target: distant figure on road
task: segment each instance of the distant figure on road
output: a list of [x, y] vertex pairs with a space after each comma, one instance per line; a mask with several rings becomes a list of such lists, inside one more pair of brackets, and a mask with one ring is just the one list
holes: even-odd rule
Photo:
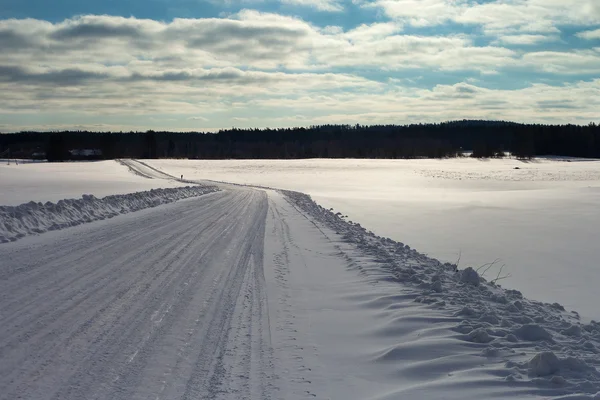
[[181, 180], [183, 180], [183, 175], [181, 175]]

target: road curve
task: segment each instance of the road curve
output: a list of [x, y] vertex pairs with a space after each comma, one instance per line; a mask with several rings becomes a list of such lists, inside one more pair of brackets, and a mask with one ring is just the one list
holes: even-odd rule
[[62, 232], [37, 240], [0, 245], [0, 399], [202, 399], [271, 399], [273, 369], [263, 270], [265, 223], [268, 207], [267, 196], [263, 191], [238, 189], [219, 192], [165, 206], [153, 211]]

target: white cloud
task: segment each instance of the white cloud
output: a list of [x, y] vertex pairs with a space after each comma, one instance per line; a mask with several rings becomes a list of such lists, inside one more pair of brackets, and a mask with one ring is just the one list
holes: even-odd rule
[[360, 42], [378, 40], [397, 34], [402, 31], [402, 25], [394, 22], [363, 24], [345, 33], [341, 30], [334, 33], [340, 34], [344, 38], [354, 42]]
[[595, 30], [585, 31], [577, 33], [577, 36], [584, 39], [591, 40], [595, 40], [600, 39], [600, 29]]
[[578, 50], [569, 52], [561, 52], [547, 51], [528, 53], [523, 56], [524, 63], [532, 67], [549, 73], [570, 75], [593, 74], [600, 75], [600, 50]]
[[[257, 120], [281, 124], [298, 121], [297, 115], [305, 116], [307, 121], [332, 122], [357, 115], [364, 119], [357, 122], [377, 122], [373, 118], [398, 118], [400, 123], [418, 115], [425, 121], [498, 115], [503, 118], [522, 120], [526, 118], [569, 121], [592, 117], [591, 106], [597, 107], [598, 85], [566, 86], [553, 91], [552, 86], [536, 87], [536, 91], [492, 91], [472, 84], [486, 81], [485, 73], [501, 73], [504, 67], [562, 75], [600, 74], [600, 49], [526, 52], [501, 47], [503, 43], [530, 44], [556, 39], [554, 35], [504, 32], [493, 45], [479, 46], [473, 35], [428, 36], [405, 34], [403, 29], [408, 20], [365, 24], [346, 31], [339, 27], [320, 28], [295, 17], [245, 10], [227, 18], [177, 19], [169, 22], [105, 16], [83, 16], [56, 23], [34, 20], [0, 20], [0, 115], [24, 115], [58, 115], [66, 113], [96, 116], [144, 116], [177, 114], [178, 127], [195, 120], [203, 126], [203, 115], [211, 115], [211, 125], [230, 126], [231, 121], [215, 114], [229, 115], [233, 113], [241, 118], [261, 112]], [[431, 90], [413, 89], [414, 80], [385, 79], [387, 72], [400, 78], [405, 69], [419, 69], [419, 75], [443, 74], [455, 77], [455, 71], [473, 71], [480, 80], [451, 86], [439, 86]], [[453, 20], [466, 15], [462, 7], [468, 4], [458, 0], [452, 5], [461, 12], [445, 14]], [[570, 97], [569, 90], [582, 97], [568, 101], [568, 107], [546, 111]], [[360, 76], [365, 71], [378, 73], [377, 81]], [[445, 2], [441, 0], [422, 0], [434, 8]], [[285, 110], [279, 121], [272, 118], [273, 110]], [[413, 11], [415, 20], [424, 17], [418, 9]], [[259, 125], [255, 119], [243, 123]]]
[[43, 112], [75, 112], [93, 115], [113, 115], [188, 114], [195, 118], [201, 113], [223, 111], [244, 105], [247, 98], [258, 96], [297, 96], [309, 92], [314, 93], [338, 90], [379, 91], [383, 84], [360, 77], [347, 74], [321, 73], [302, 73], [292, 74], [280, 72], [245, 71], [233, 68], [193, 69], [159, 72], [149, 69], [138, 68], [125, 75], [106, 66], [105, 70], [88, 71], [84, 69], [46, 70], [19, 68], [3, 71], [0, 67], [0, 113], [26, 113], [36, 110]]
[[514, 52], [500, 47], [475, 47], [469, 39], [457, 36], [437, 37], [402, 35], [402, 26], [396, 23], [378, 23], [360, 26], [345, 32], [337, 28], [319, 29], [297, 18], [245, 10], [231, 18], [213, 19], [176, 19], [169, 23], [129, 18], [101, 16], [85, 16], [54, 24], [41, 21], [0, 21], [0, 43], [5, 50], [2, 62], [5, 66], [39, 65], [60, 70], [72, 68], [74, 60], [90, 69], [101, 69], [106, 65], [119, 66], [124, 74], [142, 69], [154, 69], [157, 76], [167, 71], [174, 77], [178, 69], [201, 68], [249, 67], [256, 69], [310, 69], [337, 66], [368, 66], [395, 69], [429, 67], [448, 70], [477, 70], [485, 72], [513, 63]]
[[[573, 74], [596, 69], [598, 54], [594, 50], [545, 55], [540, 53], [522, 54], [506, 48], [501, 44], [532, 44], [558, 39], [553, 35], [513, 34], [500, 36], [494, 45], [482, 46], [475, 45], [472, 38], [464, 35], [424, 36], [402, 34], [402, 24], [394, 22], [365, 24], [347, 31], [337, 27], [317, 28], [299, 18], [245, 10], [230, 18], [190, 19], [176, 19], [169, 23], [131, 18], [103, 16], [83, 16], [54, 24], [35, 20], [0, 20], [0, 45], [4, 49], [0, 69], [0, 79], [40, 84], [43, 80], [56, 85], [75, 85], [85, 81], [109, 79], [171, 81], [233, 81], [223, 70], [230, 67], [229, 73], [237, 76], [237, 83], [257, 83], [258, 74], [240, 74], [243, 69], [273, 71], [285, 68], [292, 70], [326, 70], [333, 67], [358, 67], [392, 70], [423, 68], [430, 70], [496, 72], [505, 67], [525, 66], [561, 74]], [[427, 4], [438, 6], [446, 0], [422, 0]], [[459, 7], [463, 0], [456, 0], [453, 7]]]
[[431, 36], [397, 35], [376, 38], [360, 35], [361, 40], [348, 41], [344, 38], [356, 36], [352, 30], [343, 36], [333, 38], [328, 41], [322, 41], [320, 51], [312, 53], [316, 60], [324, 65], [331, 66], [368, 66], [392, 70], [415, 68], [426, 68], [438, 70], [474, 70], [486, 73], [493, 72], [497, 68], [515, 64], [517, 55], [514, 51], [500, 47], [487, 46], [483, 47], [475, 47], [469, 39], [457, 36]]
[[525, 34], [521, 35], [507, 35], [501, 36], [494, 42], [495, 44], [518, 45], [534, 45], [546, 42], [558, 41], [560, 38], [554, 35], [538, 35]]
[[344, 8], [341, 3], [337, 0], [280, 0], [281, 3], [290, 5], [310, 7], [320, 11], [337, 12], [343, 11]]
[[405, 20], [413, 25], [420, 26], [424, 26], [440, 24], [458, 17], [463, 9], [467, 6], [463, 0], [457, 2], [445, 0], [379, 0], [368, 5], [375, 5], [383, 8], [387, 15], [393, 18], [398, 19]]
[[[461, 119], [482, 119], [548, 123], [587, 123], [591, 121], [600, 122], [597, 111], [600, 106], [600, 79], [592, 81], [556, 86], [537, 84], [518, 90], [488, 89], [464, 82], [451, 85], [438, 85], [430, 89], [421, 89], [395, 86], [378, 93], [305, 93], [298, 96], [287, 96], [274, 94], [270, 96], [254, 96], [241, 103], [227, 103], [224, 108], [216, 101], [184, 107], [185, 102], [170, 110], [166, 101], [153, 100], [161, 110], [174, 113], [195, 115], [201, 107], [215, 115], [221, 114], [226, 116], [211, 118], [213, 122], [218, 120], [217, 127], [253, 127], [304, 126], [323, 123], [366, 124], [433, 122]], [[92, 130], [139, 130], [156, 129], [156, 125], [140, 123], [133, 124], [128, 112], [122, 115], [128, 122], [122, 125], [112, 122], [101, 129], [91, 124], [81, 125]], [[30, 125], [26, 122], [30, 119], [24, 118], [24, 125], [14, 126], [7, 124], [0, 128], [5, 131], [13, 131], [23, 129], [68, 129], [73, 127], [63, 124]], [[196, 130], [198, 125], [184, 122], [180, 124], [169, 123], [164, 129]], [[48, 110], [42, 107], [33, 111], [37, 118]], [[215, 130], [207, 125], [201, 122], [202, 129]], [[73, 102], [63, 104], [63, 107], [74, 106]]]
[[[519, 90], [500, 90], [488, 89], [461, 82], [454, 85], [438, 85], [431, 89], [422, 89], [400, 88], [385, 93], [368, 95], [348, 93], [328, 94], [302, 97], [295, 99], [278, 99], [254, 100], [254, 106], [272, 110], [276, 109], [278, 115], [285, 115], [286, 109], [306, 116], [310, 124], [323, 123], [398, 123], [435, 122], [460, 119], [476, 119], [509, 120], [525, 122], [556, 123], [586, 123], [600, 120], [596, 111], [600, 105], [600, 79], [589, 82], [582, 82], [561, 86], [538, 84]], [[283, 126], [293, 124], [294, 119], [290, 117], [281, 117], [279, 121]], [[260, 122], [256, 119], [254, 127]]]
[[535, 33], [555, 33], [558, 25], [588, 25], [597, 24], [600, 19], [600, 3], [596, 0], [577, 0], [576, 4], [562, 0], [499, 0], [488, 2], [478, 2], [466, 0], [374, 0], [368, 2], [362, 1], [364, 7], [379, 7], [390, 17], [418, 26], [427, 26], [440, 24], [450, 21], [466, 24], [482, 26], [486, 32], [491, 34], [512, 32]]

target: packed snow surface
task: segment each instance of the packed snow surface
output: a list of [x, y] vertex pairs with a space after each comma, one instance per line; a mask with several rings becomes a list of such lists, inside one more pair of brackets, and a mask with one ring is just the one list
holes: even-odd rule
[[548, 158], [524, 162], [513, 159], [491, 160], [457, 159], [439, 160], [153, 160], [147, 163], [160, 170], [189, 179], [208, 179], [294, 190], [310, 194], [321, 206], [331, 207], [376, 233], [400, 241], [443, 261], [455, 262], [460, 259], [459, 266], [476, 268], [500, 259], [484, 276], [495, 279], [501, 266], [505, 263], [501, 276], [511, 275], [499, 282], [504, 286], [521, 290], [529, 297], [548, 302], [559, 302], [569, 309], [578, 310], [584, 317], [599, 319], [597, 285], [600, 280], [600, 249], [597, 244], [600, 221], [600, 161]]
[[[80, 198], [84, 193], [100, 197], [117, 194], [125, 194], [153, 189], [187, 186], [173, 179], [148, 179], [156, 178], [156, 174], [148, 174], [144, 176], [140, 174], [132, 174], [127, 165], [123, 165], [114, 161], [51, 163], [39, 162], [31, 163], [17, 162], [13, 160], [8, 165], [8, 161], [0, 162], [0, 205], [7, 205], [16, 206], [30, 201], [41, 202], [57, 202], [64, 199]], [[171, 178], [162, 175], [161, 178]]]
[[600, 324], [582, 321], [559, 305], [529, 300], [518, 291], [502, 289], [476, 269], [460, 268], [428, 257], [402, 243], [376, 235], [313, 202], [305, 194], [220, 185], [220, 191], [113, 218], [0, 245], [0, 399], [224, 399], [431, 399], [600, 398]]

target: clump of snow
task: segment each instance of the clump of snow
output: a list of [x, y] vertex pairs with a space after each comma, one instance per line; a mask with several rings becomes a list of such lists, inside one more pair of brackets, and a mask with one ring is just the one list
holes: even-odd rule
[[183, 199], [204, 195], [219, 190], [213, 186], [189, 186], [180, 188], [154, 189], [147, 191], [121, 195], [112, 195], [99, 199], [92, 195], [83, 195], [81, 199], [69, 199], [61, 200], [56, 203], [49, 202], [43, 203], [30, 202], [15, 206], [0, 206], [0, 243], [15, 241], [25, 236], [49, 231], [62, 229], [80, 224], [113, 217], [120, 214], [124, 214], [177, 201]]
[[468, 334], [468, 340], [472, 342], [479, 343], [488, 343], [492, 341], [493, 339], [484, 328], [479, 328], [472, 331]]
[[517, 300], [512, 303], [518, 311], [519, 310], [523, 310], [523, 306], [524, 307], [522, 302], [518, 300]]
[[460, 281], [464, 283], [473, 285], [478, 286], [480, 283], [480, 277], [478, 273], [472, 268], [471, 267], [467, 267], [467, 268], [461, 271], [460, 274]]
[[506, 340], [512, 343], [514, 343], [518, 342], [518, 338], [513, 334], [509, 334], [506, 336]]
[[442, 289], [442, 284], [440, 280], [435, 280], [431, 285], [431, 290], [432, 290], [438, 293], [442, 292], [443, 288]]
[[567, 382], [563, 377], [558, 375], [554, 375], [550, 380], [551, 383], [555, 385], [565, 385]]
[[[574, 377], [583, 377], [588, 379], [598, 375], [598, 371], [584, 360], [571, 356], [564, 358], [560, 358], [551, 351], [544, 351], [535, 355], [527, 364], [528, 372], [530, 376], [544, 377], [550, 375], [555, 374], [560, 371], [562, 375]], [[562, 379], [556, 380], [556, 378], [550, 382], [563, 384], [566, 380], [561, 376]]]
[[583, 347], [589, 350], [595, 350], [596, 348], [594, 344], [590, 341], [584, 341], [583, 343]]
[[459, 316], [463, 315], [468, 316], [474, 316], [478, 313], [475, 310], [467, 306], [464, 306], [462, 309], [455, 313], [455, 316]]
[[560, 360], [552, 351], [547, 351], [536, 354], [528, 363], [529, 371], [530, 375], [535, 376], [547, 376], [555, 373], [560, 370]]
[[566, 329], [562, 331], [562, 334], [569, 336], [580, 337], [582, 333], [581, 328], [579, 325], [572, 324]]
[[500, 351], [498, 349], [491, 347], [486, 347], [481, 353], [482, 356], [490, 358], [497, 357], [500, 355]]
[[496, 315], [492, 314], [485, 314], [479, 318], [479, 321], [486, 322], [492, 325], [499, 325], [500, 323], [500, 321]]
[[552, 340], [552, 336], [549, 332], [539, 325], [535, 324], [527, 324], [520, 327], [514, 331], [514, 334], [521, 339], [529, 341]]

